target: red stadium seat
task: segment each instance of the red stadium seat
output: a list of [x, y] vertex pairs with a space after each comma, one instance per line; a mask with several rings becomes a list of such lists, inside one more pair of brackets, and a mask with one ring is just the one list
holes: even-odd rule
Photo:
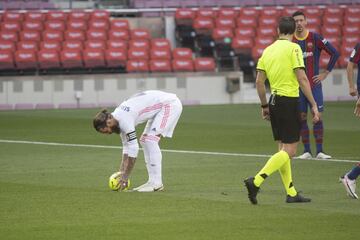
[[277, 17], [260, 17], [259, 22], [259, 27], [275, 27], [273, 28], [277, 27], [278, 21]]
[[132, 40], [137, 39], [146, 39], [150, 40], [151, 38], [150, 31], [147, 29], [134, 29], [130, 30], [130, 35]]
[[142, 48], [130, 48], [128, 51], [128, 59], [131, 60], [149, 60], [149, 53], [148, 49]]
[[65, 31], [66, 27], [65, 23], [63, 22], [65, 21], [57, 20], [50, 20], [45, 22], [45, 29], [48, 30], [61, 31]]
[[5, 50], [1, 50], [0, 48], [0, 69], [3, 70], [11, 69], [15, 69], [15, 65], [14, 58], [12, 52], [13, 51]]
[[149, 40], [145, 39], [136, 39], [134, 40], [130, 40], [128, 44], [130, 49], [133, 48], [142, 48], [148, 50], [150, 49], [150, 44]]
[[72, 40], [85, 41], [86, 37], [84, 32], [80, 30], [67, 30], [65, 33], [65, 40], [67, 41]]
[[83, 41], [75, 40], [67, 40], [69, 41], [64, 41], [63, 44], [63, 50], [82, 50], [83, 48]]
[[48, 69], [59, 68], [61, 67], [60, 60], [59, 52], [55, 50], [42, 50], [38, 52], [39, 69]]
[[338, 60], [338, 63], [339, 67], [343, 68], [347, 67], [347, 65], [349, 61], [349, 56], [343, 55], [341, 54]]
[[232, 39], [234, 35], [232, 29], [230, 28], [215, 28], [212, 33], [212, 37], [215, 42], [218, 43], [224, 43], [224, 40], [228, 38]]
[[354, 25], [346, 25], [342, 27], [344, 37], [346, 38], [347, 36], [356, 35], [360, 35], [360, 25], [356, 25], [358, 24]]
[[89, 40], [85, 42], [85, 49], [96, 49], [105, 50], [106, 48], [106, 43], [105, 41], [97, 40]]
[[340, 39], [339, 35], [331, 34], [333, 35], [324, 35], [323, 37], [329, 42], [338, 50], [339, 50], [339, 48], [341, 41], [341, 37]]
[[239, 16], [240, 18], [247, 17], [256, 18], [258, 17], [260, 13], [258, 9], [254, 8], [241, 8], [239, 11]]
[[213, 19], [217, 17], [217, 15], [216, 11], [212, 10], [214, 9], [208, 8], [202, 8], [197, 11], [197, 16], [200, 17], [206, 17], [213, 18]]
[[252, 47], [254, 46], [254, 43], [253, 38], [249, 37], [242, 36], [238, 36], [234, 38], [231, 45], [235, 52], [235, 53], [240, 54], [238, 53], [250, 52]]
[[1, 31], [0, 34], [0, 40], [8, 41], [17, 42], [18, 40], [18, 36], [17, 32]]
[[339, 66], [342, 67], [346, 67], [352, 52], [353, 52], [355, 46], [358, 42], [353, 43], [349, 42], [343, 42], [341, 46], [341, 48], [340, 57], [338, 61], [339, 61]]
[[110, 12], [105, 10], [96, 10], [90, 13], [90, 19], [93, 20], [98, 20], [100, 19], [109, 20], [110, 16]]
[[321, 17], [323, 14], [323, 9], [316, 7], [306, 7], [304, 10], [304, 12], [307, 18], [310, 17]]
[[126, 66], [127, 72], [149, 72], [149, 68], [148, 61], [146, 60], [128, 60]]
[[177, 25], [191, 25], [196, 16], [196, 12], [191, 9], [185, 9], [177, 8], [176, 12], [175, 13], [175, 20]]
[[258, 24], [257, 18], [253, 17], [240, 17], [242, 18], [237, 18], [236, 21], [237, 27], [240, 28], [251, 27], [256, 28]]
[[350, 25], [360, 25], [360, 15], [345, 15], [344, 20], [344, 24], [345, 26]]
[[78, 19], [80, 20], [69, 20], [67, 23], [67, 30], [77, 30], [86, 31], [88, 27], [87, 24], [86, 20], [82, 20]]
[[127, 51], [124, 49], [116, 49], [112, 48], [105, 51], [105, 56], [106, 62], [107, 67], [113, 68], [122, 67], [126, 66], [127, 56]]
[[320, 31], [320, 27], [322, 26], [318, 25], [308, 24], [307, 27], [308, 31], [313, 32], [319, 33]]
[[[285, 7], [282, 11], [282, 16], [293, 16], [291, 15], [297, 11], [303, 11], [305, 10], [298, 8], [300, 7], [293, 6], [295, 7]], [[306, 17], [307, 19], [308, 17], [305, 13]]]
[[35, 51], [29, 50], [19, 50], [15, 52], [15, 61], [17, 69], [25, 70], [26, 69], [36, 69], [38, 64], [37, 59], [37, 57]]
[[198, 34], [211, 34], [212, 31], [214, 27], [215, 27], [214, 22], [212, 18], [198, 17], [193, 22], [193, 27]]
[[339, 7], [340, 6], [327, 6], [324, 10], [323, 16], [325, 17], [326, 16], [335, 16], [333, 17], [343, 16], [344, 12], [344, 9]]
[[10, 21], [6, 22], [2, 22], [1, 25], [1, 31], [6, 31], [17, 32], [21, 31], [22, 27], [21, 29], [21, 23], [19, 22], [13, 21]]
[[44, 22], [46, 17], [46, 14], [38, 11], [28, 11], [30, 12], [25, 12], [25, 21], [37, 21]]
[[162, 59], [155, 59], [150, 61], [150, 71], [153, 72], [171, 72], [172, 70], [172, 68], [170, 60]]
[[326, 36], [331, 35], [339, 35], [341, 32], [341, 27], [338, 25], [323, 25], [322, 28], [321, 33], [322, 31], [322, 35]]
[[275, 18], [273, 17], [278, 18], [281, 14], [281, 9], [278, 9], [274, 7], [266, 7], [261, 9], [260, 10], [260, 14], [261, 18]]
[[77, 50], [63, 50], [61, 53], [61, 63], [63, 67], [68, 69], [75, 68], [81, 68], [83, 67], [83, 63], [81, 51]]
[[23, 41], [35, 41], [40, 42], [41, 40], [41, 35], [39, 31], [25, 31], [25, 30], [20, 32], [20, 40]]
[[150, 58], [153, 60], [170, 60], [172, 58], [171, 51], [169, 48], [152, 48], [150, 52]]
[[74, 10], [69, 12], [68, 17], [69, 21], [74, 20], [82, 20], [87, 21], [89, 19], [90, 15], [90, 13], [88, 12], [83, 11], [79, 10]]
[[321, 18], [317, 16], [309, 16], [311, 17], [306, 17], [307, 25], [315, 25], [320, 26], [321, 24]]
[[215, 62], [213, 58], [196, 58], [194, 61], [194, 63], [195, 71], [200, 72], [210, 71], [211, 72], [215, 71]]
[[16, 49], [16, 47], [15, 42], [11, 41], [8, 41], [0, 40], [0, 51], [15, 51]]
[[127, 41], [123, 40], [109, 40], [108, 39], [107, 44], [108, 49], [126, 49], [128, 48], [128, 44]]
[[262, 54], [264, 50], [267, 46], [265, 45], [261, 45], [262, 44], [258, 45], [255, 45], [252, 49], [252, 55], [253, 59], [257, 61], [260, 57]]
[[272, 37], [272, 38], [276, 36], [277, 36], [277, 31], [275, 27], [273, 26], [262, 26], [257, 29], [257, 38], [265, 38]]
[[105, 30], [91, 29], [87, 31], [86, 35], [88, 40], [99, 40], [106, 41], [108, 39], [107, 34], [107, 32]]
[[129, 28], [129, 24], [128, 20], [124, 19], [111, 19], [110, 24], [110, 29], [114, 30], [118, 30], [123, 29], [128, 30]]
[[239, 13], [238, 11], [233, 8], [220, 8], [218, 12], [218, 17], [221, 18], [237, 18], [237, 17]]
[[350, 6], [345, 8], [345, 13], [344, 11], [345, 16], [347, 15], [351, 15], [356, 16], [360, 15], [360, 7], [357, 5], [352, 5], [354, 6]]
[[24, 21], [23, 24], [23, 30], [30, 31], [42, 31], [44, 27], [42, 22], [37, 20], [31, 20], [33, 21], [27, 20], [29, 21]]
[[68, 17], [68, 14], [66, 12], [60, 11], [50, 11], [47, 13], [46, 20], [49, 21], [58, 20], [62, 21], [66, 21]]
[[84, 65], [85, 67], [90, 68], [102, 68], [106, 66], [105, 59], [104, 51], [103, 50], [93, 49], [85, 49], [83, 53]]
[[60, 42], [58, 41], [42, 41], [40, 44], [40, 50], [53, 50], [60, 51], [62, 50], [62, 46]]
[[110, 30], [108, 34], [108, 39], [111, 40], [123, 40], [128, 41], [130, 39], [130, 35], [128, 30], [124, 29], [116, 29], [114, 30]]
[[63, 41], [64, 38], [63, 33], [62, 31], [52, 30], [46, 30], [42, 32], [42, 35], [43, 41], [59, 41], [59, 42]]
[[243, 27], [241, 28], [237, 28], [234, 30], [235, 36], [244, 37], [251, 37], [251, 38], [255, 37], [256, 33], [254, 28], [252, 27]]
[[108, 30], [110, 26], [109, 23], [110, 22], [106, 19], [95, 19], [90, 21], [89, 26], [88, 28], [91, 29], [104, 30]]
[[174, 72], [192, 72], [194, 71], [194, 67], [193, 60], [191, 59], [173, 59], [172, 62], [172, 67]]
[[165, 49], [163, 48], [171, 49], [171, 45], [169, 40], [165, 38], [158, 38], [156, 39], [151, 39], [151, 48], [153, 49], [158, 48]]
[[323, 18], [323, 25], [336, 25], [341, 26], [343, 23], [343, 17], [340, 15], [336, 16], [330, 15], [324, 15]]
[[355, 46], [356, 43], [360, 42], [360, 36], [358, 35], [353, 35], [349, 36], [344, 36], [342, 39], [342, 44], [350, 45]]
[[216, 29], [217, 28], [234, 28], [236, 27], [236, 23], [234, 19], [235, 18], [224, 17], [220, 17], [215, 20]]
[[35, 41], [21, 41], [17, 43], [17, 50], [25, 50], [38, 51], [38, 49], [39, 47], [37, 42]]
[[191, 59], [191, 61], [193, 57], [193, 53], [191, 49], [189, 48], [177, 48], [173, 49], [173, 58], [176, 59]]
[[18, 22], [22, 22], [24, 18], [23, 13], [15, 11], [5, 11], [3, 14], [3, 22], [10, 22], [8, 21], [12, 22], [14, 21]]
[[261, 46], [261, 44], [264, 48], [268, 46], [274, 42], [274, 38], [272, 37], [265, 37], [263, 38], [256, 38], [255, 41], [255, 45]]

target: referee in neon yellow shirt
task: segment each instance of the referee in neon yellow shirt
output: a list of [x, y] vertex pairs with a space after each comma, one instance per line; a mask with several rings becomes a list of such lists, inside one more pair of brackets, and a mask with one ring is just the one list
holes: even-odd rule
[[[296, 190], [293, 184], [291, 170], [291, 158], [295, 156], [300, 136], [300, 131], [299, 94], [299, 86], [311, 104], [314, 122], [319, 121], [319, 114], [316, 103], [313, 97], [307, 77], [305, 73], [302, 52], [298, 44], [292, 42], [293, 35], [296, 27], [295, 20], [291, 17], [282, 17], [279, 21], [278, 27], [279, 39], [265, 49], [257, 65], [257, 69], [256, 88], [261, 102], [262, 114], [263, 119], [270, 120], [274, 138], [279, 144], [279, 151], [270, 158], [262, 169], [253, 177], [249, 177], [244, 181], [248, 191], [248, 195], [249, 199], [252, 204], [257, 204], [257, 193], [265, 179], [273, 173], [278, 170], [287, 193], [286, 202], [289, 203], [310, 202], [311, 200], [300, 195]], [[268, 102], [266, 97], [265, 80], [269, 80], [272, 95]]]

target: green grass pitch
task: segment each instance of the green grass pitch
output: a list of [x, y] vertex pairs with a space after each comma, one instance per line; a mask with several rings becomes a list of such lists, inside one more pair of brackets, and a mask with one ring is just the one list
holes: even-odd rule
[[[286, 204], [284, 190], [278, 173], [274, 173], [263, 185], [258, 197], [259, 205], [253, 206], [248, 202], [246, 190], [242, 182], [244, 178], [255, 174], [267, 161], [267, 157], [216, 155], [185, 152], [163, 152], [163, 171], [165, 191], [157, 193], [111, 192], [107, 185], [108, 177], [118, 168], [121, 156], [121, 148], [114, 148], [59, 145], [41, 145], [21, 143], [8, 143], [1, 140], [111, 146], [120, 146], [119, 137], [98, 134], [92, 128], [92, 118], [98, 109], [76, 110], [0, 111], [0, 239], [153, 239], [161, 240], [214, 239], [279, 240], [286, 239], [349, 239], [357, 236], [360, 218], [360, 202], [347, 197], [338, 177], [353, 166], [360, 157], [359, 137], [360, 121], [353, 114], [354, 102], [340, 103], [327, 103], [324, 115], [325, 137], [325, 151], [336, 159], [349, 161], [336, 161], [292, 160], [295, 187], [314, 200], [308, 204]], [[173, 139], [162, 139], [161, 144], [162, 149], [177, 150], [272, 155], [278, 146], [273, 142], [269, 123], [261, 119], [259, 105], [247, 105], [189, 106], [185, 107]], [[133, 187], [142, 184], [147, 180], [143, 157], [141, 151], [131, 178]], [[302, 145], [297, 152], [302, 152]]]

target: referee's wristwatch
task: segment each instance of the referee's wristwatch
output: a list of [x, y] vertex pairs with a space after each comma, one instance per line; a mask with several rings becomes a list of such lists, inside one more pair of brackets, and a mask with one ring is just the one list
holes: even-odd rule
[[261, 108], [268, 108], [269, 106], [269, 104], [267, 103], [262, 105], [261, 104]]

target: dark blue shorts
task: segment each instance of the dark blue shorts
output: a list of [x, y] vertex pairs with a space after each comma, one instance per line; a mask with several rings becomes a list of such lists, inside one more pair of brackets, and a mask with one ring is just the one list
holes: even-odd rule
[[[323, 97], [322, 86], [321, 84], [316, 84], [312, 90], [312, 93], [317, 104], [319, 113], [320, 112], [323, 112], [324, 108], [323, 101]], [[300, 89], [299, 104], [299, 108], [300, 112], [308, 113], [307, 112], [308, 110], [311, 106], [309, 102], [301, 90]]]

